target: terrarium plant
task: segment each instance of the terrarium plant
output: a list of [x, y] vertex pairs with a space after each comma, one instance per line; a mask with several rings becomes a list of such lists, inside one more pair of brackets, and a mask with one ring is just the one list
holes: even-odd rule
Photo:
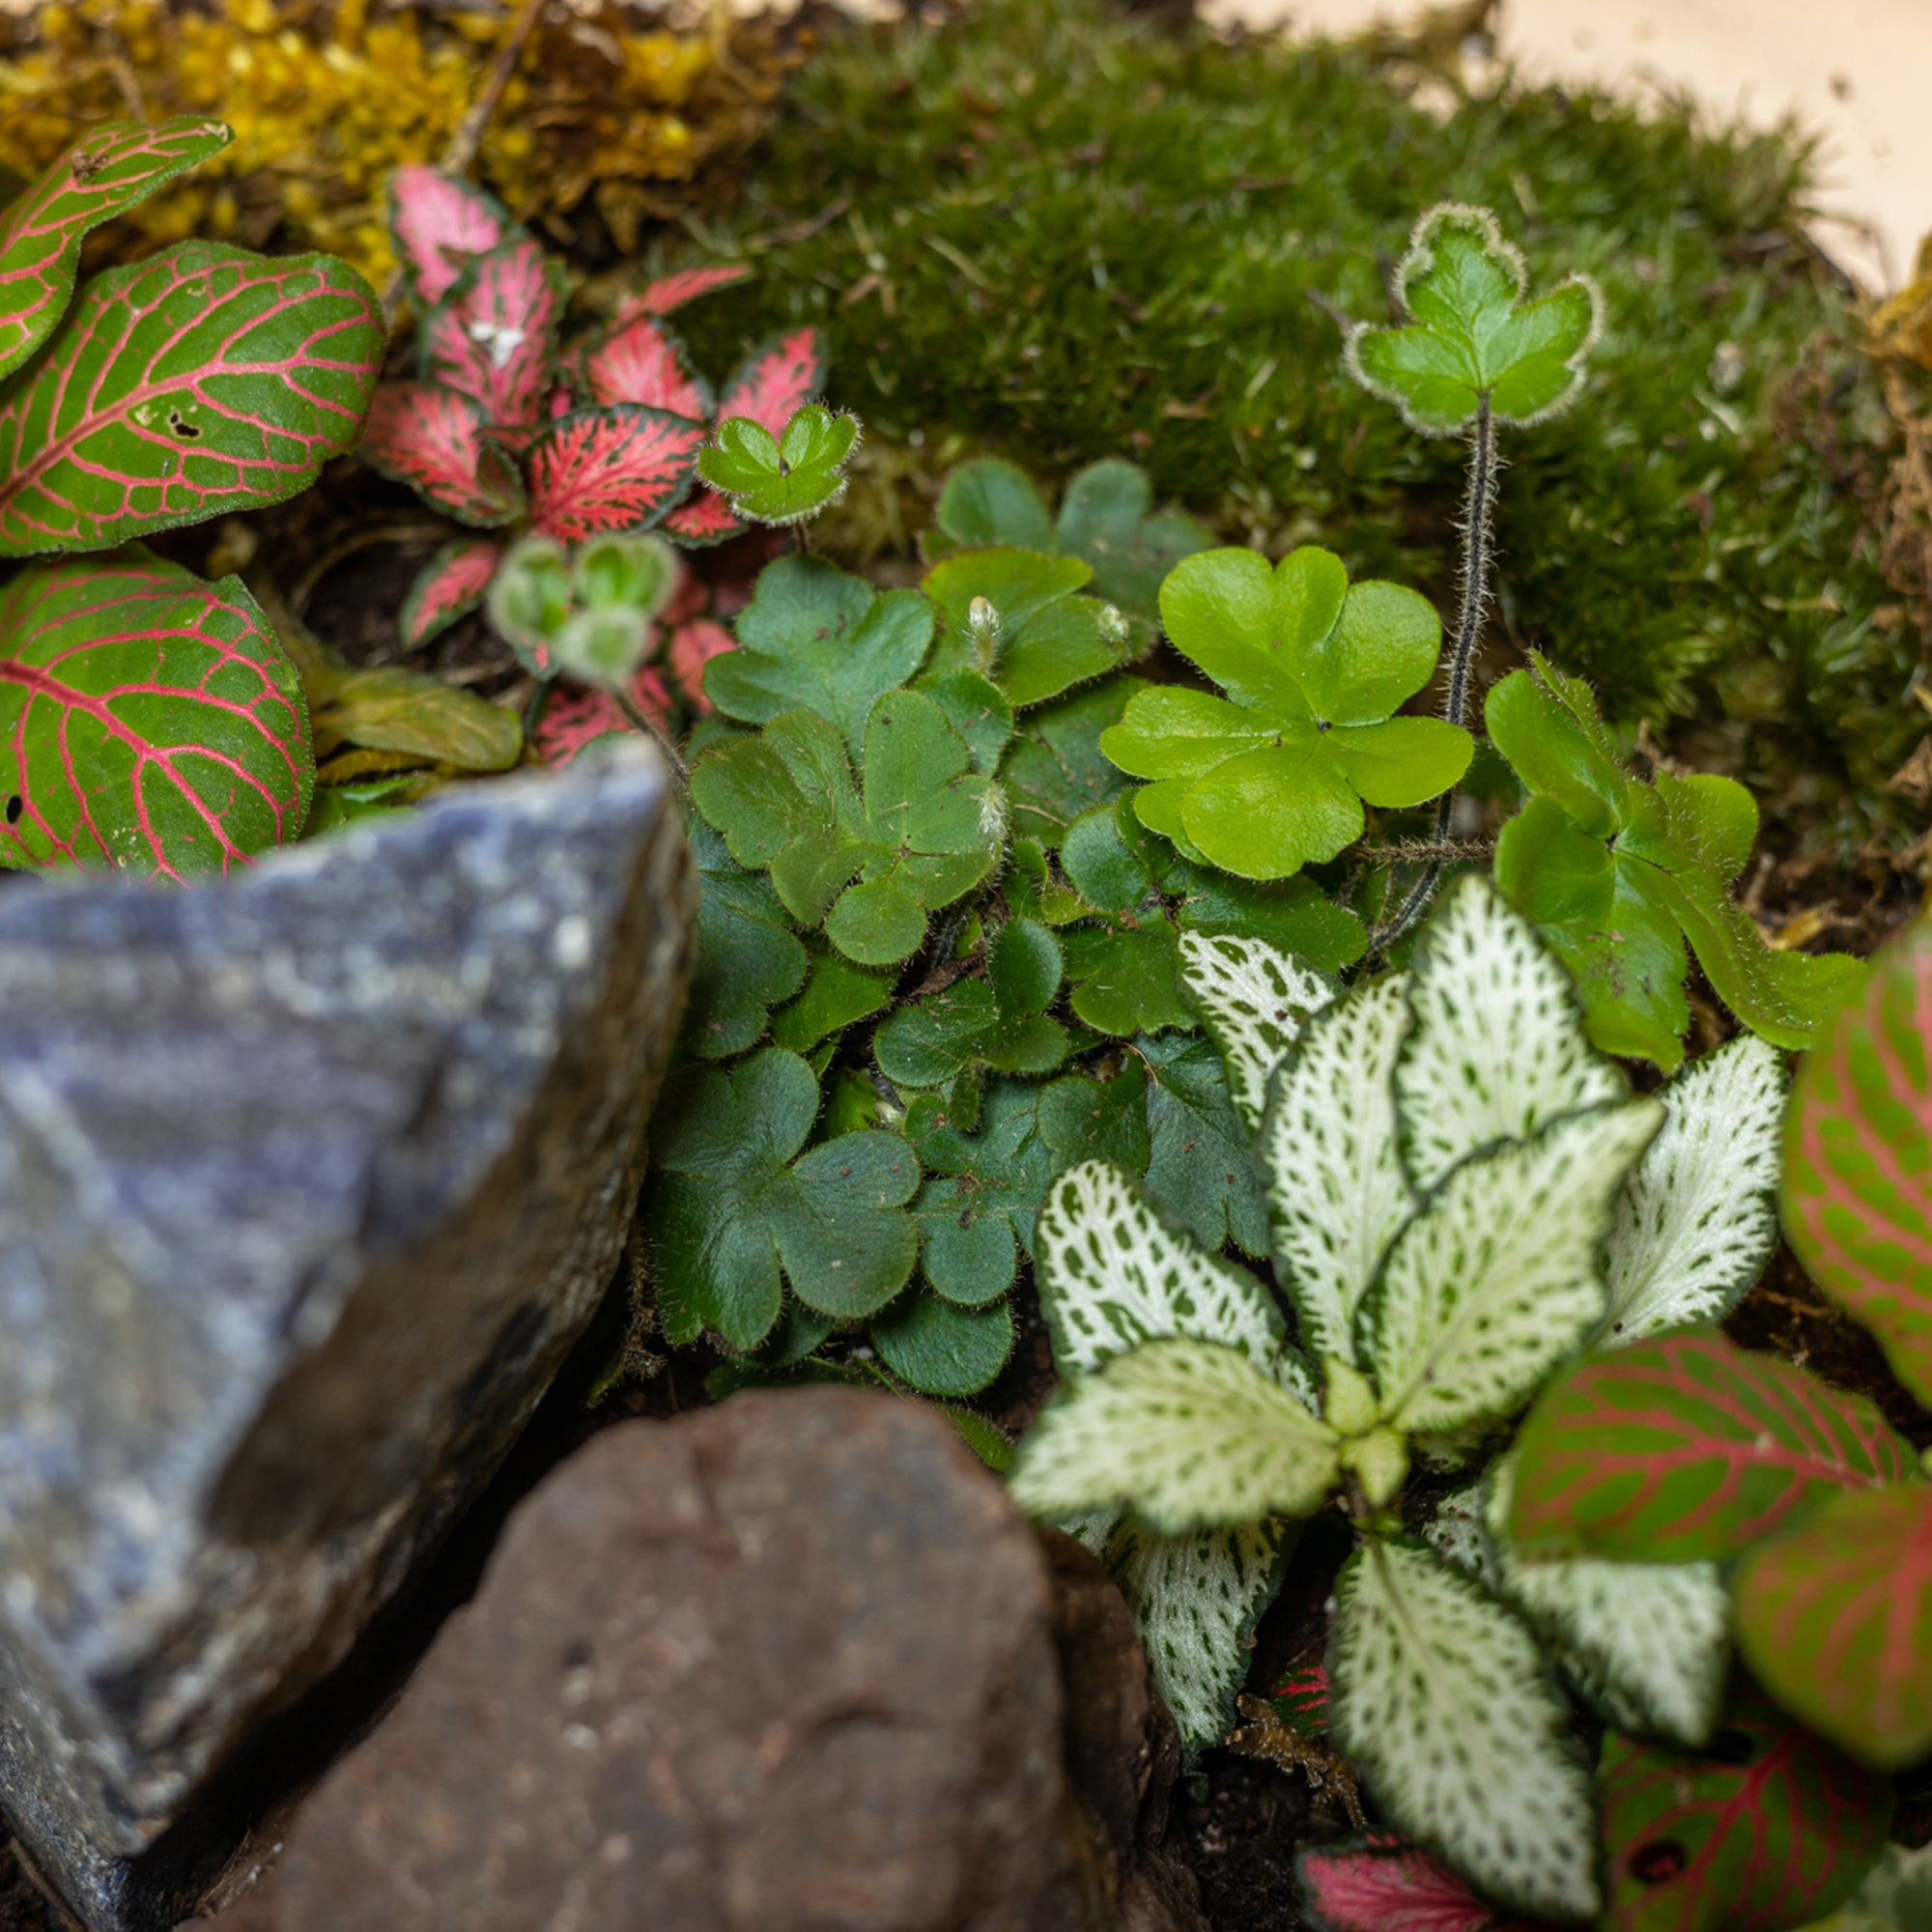
[[372, 292], [348, 265], [321, 254], [270, 259], [221, 244], [188, 242], [74, 286], [86, 234], [224, 147], [231, 135], [222, 124], [186, 118], [153, 127], [111, 123], [75, 144], [0, 215], [0, 556], [56, 556], [22, 570], [0, 588], [0, 723], [11, 750], [0, 790], [0, 864], [15, 867], [87, 863], [172, 880], [227, 868], [303, 831], [314, 785], [314, 758], [300, 677], [255, 601], [233, 576], [213, 584], [139, 547], [141, 535], [288, 498], [355, 442], [381, 360], [384, 335]]

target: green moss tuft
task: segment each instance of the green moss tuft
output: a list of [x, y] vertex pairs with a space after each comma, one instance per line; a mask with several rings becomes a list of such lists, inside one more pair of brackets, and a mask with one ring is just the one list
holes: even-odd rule
[[[1645, 115], [1605, 99], [1519, 90], [1435, 118], [1368, 64], [1338, 50], [1168, 36], [1087, 1], [985, 0], [939, 26], [839, 35], [808, 67], [753, 173], [730, 246], [751, 248], [763, 271], [735, 301], [746, 328], [810, 317], [833, 338], [833, 396], [889, 443], [952, 434], [1010, 455], [1052, 481], [1100, 455], [1128, 454], [1149, 468], [1158, 493], [1273, 551], [1313, 539], [1339, 551], [1356, 575], [1396, 574], [1448, 598], [1459, 469], [1457, 446], [1421, 440], [1343, 375], [1339, 318], [1389, 318], [1384, 276], [1419, 210], [1445, 196], [1495, 206], [1541, 285], [1581, 267], [1605, 288], [1607, 325], [1583, 405], [1560, 420], [1513, 436], [1501, 512], [1504, 635], [1596, 683], [1613, 718], [1726, 710], [1737, 769], [1775, 812], [1805, 768], [1804, 826], [1858, 842], [1889, 811], [1881, 787], [1918, 735], [1904, 695], [1919, 651], [1911, 627], [1872, 622], [1890, 600], [1854, 493], [1834, 486], [1829, 452], [1883, 434], [1876, 382], [1856, 350], [1852, 298], [1799, 230], [1807, 154], [1792, 137], [1701, 134], [1681, 111]], [[1827, 434], [1793, 433], [1790, 395], [1803, 367], [1807, 411]]]

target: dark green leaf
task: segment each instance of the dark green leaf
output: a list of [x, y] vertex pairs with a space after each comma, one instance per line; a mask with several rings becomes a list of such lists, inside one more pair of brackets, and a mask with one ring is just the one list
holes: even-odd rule
[[1045, 505], [1033, 484], [1015, 465], [1000, 459], [980, 459], [958, 467], [948, 476], [935, 510], [935, 523], [943, 541], [923, 545], [930, 561], [958, 549], [1004, 547], [1050, 553], [1056, 546], [1054, 526]]
[[1204, 1036], [1172, 1034], [1134, 1042], [1148, 1068], [1147, 1118], [1152, 1145], [1144, 1183], [1148, 1197], [1173, 1220], [1190, 1230], [1207, 1248], [1217, 1252], [1231, 1239], [1240, 1251], [1259, 1258], [1268, 1251], [1268, 1224], [1264, 1197], [1248, 1154], [1248, 1140], [1229, 1099], [1224, 1066], [1218, 1050]]
[[772, 1018], [773, 1043], [802, 1053], [888, 1006], [892, 995], [891, 977], [856, 966], [838, 953], [828, 950], [813, 954], [809, 980], [797, 998]]
[[921, 1229], [923, 1265], [928, 1282], [943, 1295], [965, 1306], [979, 1306], [1005, 1293], [1014, 1279], [1019, 1250], [1031, 1245], [1033, 1220], [1049, 1179], [1050, 1156], [1037, 1130], [1037, 1090], [1011, 1080], [996, 1080], [987, 1087], [976, 1134], [963, 1133], [949, 1119], [941, 1102], [927, 1095], [913, 1100], [904, 1127], [928, 1174], [914, 1209]]
[[1204, 526], [1182, 513], [1151, 514], [1151, 489], [1146, 473], [1135, 465], [1119, 459], [1107, 459], [1085, 468], [1069, 482], [1059, 514], [1056, 547], [1062, 554], [1080, 557], [1092, 567], [1094, 591], [1133, 619], [1144, 636], [1151, 636], [1158, 620], [1158, 594], [1161, 583], [1179, 560], [1208, 548], [1213, 538]]
[[1151, 1151], [1146, 1118], [1146, 1076], [1139, 1060], [1130, 1060], [1122, 1070], [1102, 1081], [1075, 1074], [1052, 1082], [1041, 1093], [1038, 1103], [1038, 1131], [1050, 1156], [1051, 1176], [1088, 1159], [1105, 1160], [1137, 1177], [1145, 1172]]
[[808, 955], [768, 880], [733, 865], [721, 837], [701, 820], [693, 819], [690, 830], [700, 877], [700, 898], [696, 929], [696, 950], [682, 1038], [689, 1050], [702, 1059], [726, 1058], [748, 1049], [764, 1033], [770, 1009], [797, 993], [808, 969]]
[[974, 770], [990, 776], [997, 770], [1002, 756], [1013, 734], [1013, 711], [993, 682], [977, 670], [955, 668], [922, 680], [919, 689], [939, 706], [970, 747]]
[[1000, 772], [1009, 793], [1015, 835], [1057, 845], [1065, 826], [1080, 813], [1127, 790], [1124, 776], [1098, 749], [1101, 732], [1118, 723], [1130, 697], [1149, 687], [1137, 677], [1120, 673], [1035, 710], [1020, 722]]
[[963, 1307], [918, 1284], [870, 1323], [870, 1337], [882, 1362], [912, 1387], [934, 1396], [966, 1396], [984, 1388], [997, 1377], [1011, 1352], [1014, 1332], [1010, 1308], [1003, 1298], [981, 1307]]

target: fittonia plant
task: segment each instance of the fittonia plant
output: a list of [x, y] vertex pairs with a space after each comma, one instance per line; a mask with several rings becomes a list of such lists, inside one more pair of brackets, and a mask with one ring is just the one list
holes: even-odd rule
[[1638, 1098], [1585, 1037], [1565, 972], [1485, 880], [1461, 879], [1422, 933], [1413, 969], [1346, 992], [1253, 939], [1183, 937], [1184, 980], [1226, 1056], [1229, 1092], [1256, 1138], [1278, 1281], [1294, 1312], [1299, 1348], [1260, 1278], [1203, 1250], [1151, 1208], [1129, 1176], [1098, 1160], [1073, 1167], [1050, 1187], [1034, 1236], [1041, 1295], [1065, 1386], [1022, 1446], [1014, 1487], [1036, 1515], [1086, 1523], [1134, 1603], [1158, 1680], [1191, 1752], [1224, 1736], [1249, 1658], [1242, 1642], [1276, 1591], [1300, 1520], [1334, 1506], [1353, 1523], [1358, 1544], [1339, 1581], [1329, 1649], [1334, 1738], [1393, 1824], [1440, 1852], [1484, 1891], [1518, 1910], [1572, 1920], [1599, 1907], [1591, 1782], [1550, 1665], [1598, 1709], [1654, 1735], [1701, 1743], [1716, 1720], [1726, 1658], [1723, 1591], [1711, 1565], [1531, 1562], [1500, 1537], [1509, 1465], [1493, 1462], [1433, 1520], [1405, 1494], [1412, 1462], [1465, 1466], [1503, 1443], [1514, 1416], [1563, 1361], [1594, 1337], [1625, 1345], [1729, 1308], [1755, 1277], [1776, 1235], [1771, 1205], [1784, 1077], [1773, 1048], [1743, 1037], [1655, 1095]]
[[[416, 379], [379, 387], [361, 453], [461, 524], [504, 534], [457, 539], [421, 572], [401, 613], [404, 642], [417, 646], [482, 602], [519, 537], [526, 534], [560, 553], [559, 572], [571, 576], [570, 550], [604, 535], [656, 529], [681, 546], [710, 546], [745, 528], [725, 496], [695, 486], [696, 459], [716, 423], [737, 417], [777, 438], [824, 380], [817, 332], [801, 328], [753, 352], [717, 397], [694, 368], [664, 319], [700, 296], [743, 278], [747, 270], [726, 264], [659, 277], [619, 306], [607, 328], [566, 345], [562, 277], [538, 245], [484, 192], [425, 168], [403, 168], [392, 185], [392, 229], [411, 291], [422, 309]], [[545, 644], [514, 624], [506, 639], [540, 675], [552, 674]], [[586, 608], [569, 605], [559, 622]]]
[[0, 865], [17, 867], [82, 862], [172, 880], [224, 869], [301, 832], [312, 801], [314, 760], [300, 678], [255, 602], [235, 577], [212, 584], [138, 547], [141, 535], [278, 501], [308, 486], [326, 462], [355, 445], [382, 356], [383, 335], [374, 297], [353, 269], [327, 255], [265, 258], [224, 245], [188, 242], [74, 287], [84, 236], [228, 144], [223, 124], [185, 117], [155, 127], [117, 123], [92, 130], [0, 215], [0, 556], [58, 555], [15, 575], [0, 592], [0, 729], [12, 751], [0, 790]]

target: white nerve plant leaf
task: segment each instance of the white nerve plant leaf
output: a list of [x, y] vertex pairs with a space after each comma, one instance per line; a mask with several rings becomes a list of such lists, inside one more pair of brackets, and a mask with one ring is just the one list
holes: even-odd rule
[[1665, 1738], [1692, 1749], [1709, 1744], [1721, 1707], [1730, 1656], [1728, 1593], [1716, 1563], [1651, 1564], [1588, 1558], [1529, 1561], [1519, 1556], [1506, 1532], [1513, 1492], [1513, 1460], [1505, 1455], [1491, 1470], [1484, 1515], [1500, 1594], [1529, 1618], [1581, 1693], [1619, 1730]]
[[1670, 1326], [1721, 1321], [1756, 1280], [1777, 1240], [1776, 1198], [1787, 1084], [1779, 1051], [1748, 1033], [1692, 1063], [1660, 1094], [1669, 1118], [1620, 1193], [1605, 1257], [1608, 1307], [1593, 1342], [1600, 1346], [1623, 1346]]
[[1392, 1239], [1415, 1208], [1415, 1198], [1399, 1154], [1392, 1075], [1409, 1022], [1405, 980], [1396, 976], [1356, 989], [1311, 1018], [1275, 1080], [1259, 1143], [1269, 1205], [1273, 1252], [1279, 1276], [1295, 1308], [1304, 1348], [1355, 1366], [1354, 1318]]
[[1224, 1058], [1231, 1099], [1250, 1132], [1260, 1123], [1269, 1078], [1310, 1016], [1334, 999], [1333, 985], [1288, 954], [1257, 939], [1184, 933], [1180, 941], [1182, 982]]
[[1662, 1108], [1642, 1098], [1560, 1118], [1527, 1143], [1513, 1143], [1463, 1162], [1396, 1239], [1361, 1315], [1369, 1363], [1381, 1392], [1384, 1418], [1406, 1434], [1442, 1434], [1509, 1415], [1601, 1320], [1605, 1293], [1597, 1260], [1618, 1187], [1662, 1122]]
[[1236, 1700], [1249, 1669], [1253, 1630], [1279, 1591], [1288, 1557], [1298, 1540], [1299, 1523], [1271, 1520], [1225, 1531], [1204, 1531], [1173, 1538], [1159, 1537], [1129, 1521], [1120, 1524], [1105, 1551], [1107, 1562], [1133, 1610], [1158, 1691], [1174, 1717], [1184, 1753], [1190, 1763], [1202, 1749], [1222, 1741], [1236, 1722]]
[[1457, 1162], [1497, 1142], [1520, 1141], [1563, 1116], [1623, 1097], [1626, 1089], [1617, 1069], [1587, 1043], [1569, 975], [1486, 878], [1471, 873], [1454, 883], [1418, 941], [1408, 998], [1414, 1021], [1396, 1068], [1395, 1085], [1408, 1166], [1417, 1188], [1434, 1189]]
[[1599, 1910], [1590, 1776], [1568, 1746], [1568, 1708], [1550, 1681], [1532, 1634], [1516, 1616], [1422, 1545], [1372, 1539], [1350, 1559], [1338, 1583], [1330, 1640], [1331, 1741], [1364, 1776], [1393, 1824], [1441, 1852], [1488, 1895], [1523, 1913], [1574, 1920]]
[[1052, 1184], [1037, 1223], [1035, 1244], [1042, 1304], [1062, 1377], [1090, 1373], [1110, 1357], [1151, 1340], [1181, 1336], [1236, 1349], [1314, 1402], [1312, 1381], [1293, 1367], [1280, 1310], [1256, 1276], [1212, 1255], [1159, 1217], [1124, 1170], [1098, 1160], [1076, 1164]]
[[1048, 1518], [1125, 1504], [1154, 1533], [1171, 1536], [1199, 1529], [1238, 1527], [1274, 1515], [1305, 1517], [1322, 1505], [1337, 1478], [1338, 1435], [1243, 1354], [1217, 1344], [1172, 1339], [1151, 1342], [1110, 1358], [1096, 1372], [1066, 1382], [1025, 1438], [1010, 1482], [1021, 1506]]

